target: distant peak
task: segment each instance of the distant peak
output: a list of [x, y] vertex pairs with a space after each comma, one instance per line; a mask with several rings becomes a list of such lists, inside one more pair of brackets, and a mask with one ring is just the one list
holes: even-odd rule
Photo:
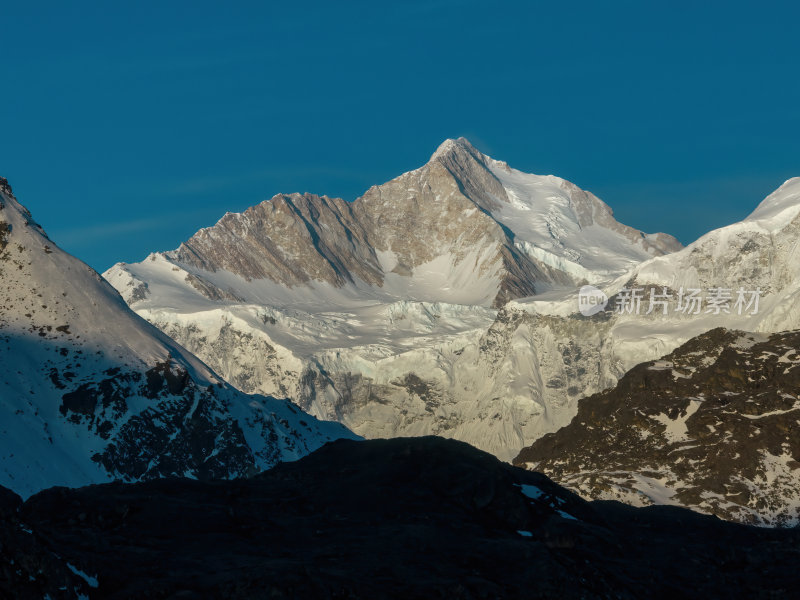
[[456, 139], [449, 138], [445, 140], [432, 155], [430, 160], [453, 153], [459, 150], [466, 151], [471, 154], [480, 156], [482, 154], [464, 137], [460, 137]]
[[800, 208], [800, 177], [795, 177], [786, 181], [777, 189], [760, 203], [757, 207], [745, 220], [750, 221], [760, 221], [764, 222], [771, 221], [778, 226], [787, 224], [796, 217]]

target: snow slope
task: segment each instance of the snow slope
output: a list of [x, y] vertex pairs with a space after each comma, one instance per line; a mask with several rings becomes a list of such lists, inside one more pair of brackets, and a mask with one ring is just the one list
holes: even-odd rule
[[558, 177], [527, 174], [511, 168], [506, 163], [487, 158], [489, 168], [502, 184], [508, 200], [499, 204], [491, 213], [499, 222], [514, 232], [515, 244], [524, 252], [554, 268], [567, 273], [576, 281], [595, 283], [617, 276], [647, 259], [676, 251], [682, 246], [667, 234], [645, 234], [615, 221], [611, 208], [595, 196]]
[[5, 179], [0, 181], [0, 424], [0, 484], [26, 496], [53, 485], [76, 486], [113, 479], [136, 480], [168, 475], [182, 475], [205, 478], [242, 476], [303, 455], [331, 439], [353, 436], [340, 424], [319, 422], [288, 402], [262, 396], [246, 396], [219, 378], [201, 361], [130, 310], [114, 288], [88, 266], [58, 248], [15, 199]]

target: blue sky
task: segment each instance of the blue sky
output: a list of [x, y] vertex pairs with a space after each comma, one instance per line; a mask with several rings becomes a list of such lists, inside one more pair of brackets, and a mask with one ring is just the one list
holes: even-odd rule
[[354, 199], [369, 187], [423, 164], [443, 139], [465, 135], [481, 150], [524, 171], [557, 174], [593, 192], [610, 204], [621, 221], [647, 231], [668, 231], [686, 244], [706, 231], [742, 218], [786, 178], [800, 175], [800, 36], [796, 35], [800, 14], [797, 3], [485, 2], [259, 2], [15, 3], [0, 1], [0, 117], [0, 171], [57, 243], [101, 271], [118, 261], [139, 261], [150, 251], [172, 249], [199, 228], [213, 224], [225, 211], [238, 211], [280, 192], [306, 191]]

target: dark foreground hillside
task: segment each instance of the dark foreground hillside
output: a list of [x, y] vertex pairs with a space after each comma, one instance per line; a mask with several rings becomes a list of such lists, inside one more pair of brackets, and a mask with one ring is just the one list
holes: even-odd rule
[[796, 567], [800, 556], [800, 531], [760, 529], [725, 522], [682, 509], [662, 507], [636, 509], [609, 502], [587, 503], [539, 474], [512, 467], [463, 443], [430, 437], [366, 442], [336, 441], [298, 462], [282, 465], [253, 479], [206, 483], [175, 479], [133, 484], [108, 484], [73, 490], [54, 487], [23, 502], [9, 492], [0, 495], [0, 596], [11, 598], [75, 597], [80, 593], [92, 598], [541, 598], [659, 598], [693, 597], [790, 598], [800, 596]]

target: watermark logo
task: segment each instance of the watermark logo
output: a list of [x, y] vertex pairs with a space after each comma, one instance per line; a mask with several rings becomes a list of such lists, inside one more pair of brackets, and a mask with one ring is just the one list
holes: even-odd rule
[[[623, 288], [615, 294], [613, 311], [618, 314], [649, 315], [653, 313], [665, 315], [672, 313], [691, 315], [709, 314], [716, 315], [725, 314], [754, 315], [758, 313], [762, 291], [758, 287], [754, 290], [714, 287], [705, 291], [695, 288], [681, 288], [675, 292], [666, 287], [658, 288]], [[606, 295], [596, 287], [588, 285], [581, 288], [579, 294], [579, 311], [585, 316], [591, 316], [604, 310], [609, 301]]]
[[582, 315], [589, 317], [603, 311], [608, 303], [608, 298], [602, 290], [590, 285], [586, 285], [580, 288], [578, 297], [579, 305], [579, 309]]

